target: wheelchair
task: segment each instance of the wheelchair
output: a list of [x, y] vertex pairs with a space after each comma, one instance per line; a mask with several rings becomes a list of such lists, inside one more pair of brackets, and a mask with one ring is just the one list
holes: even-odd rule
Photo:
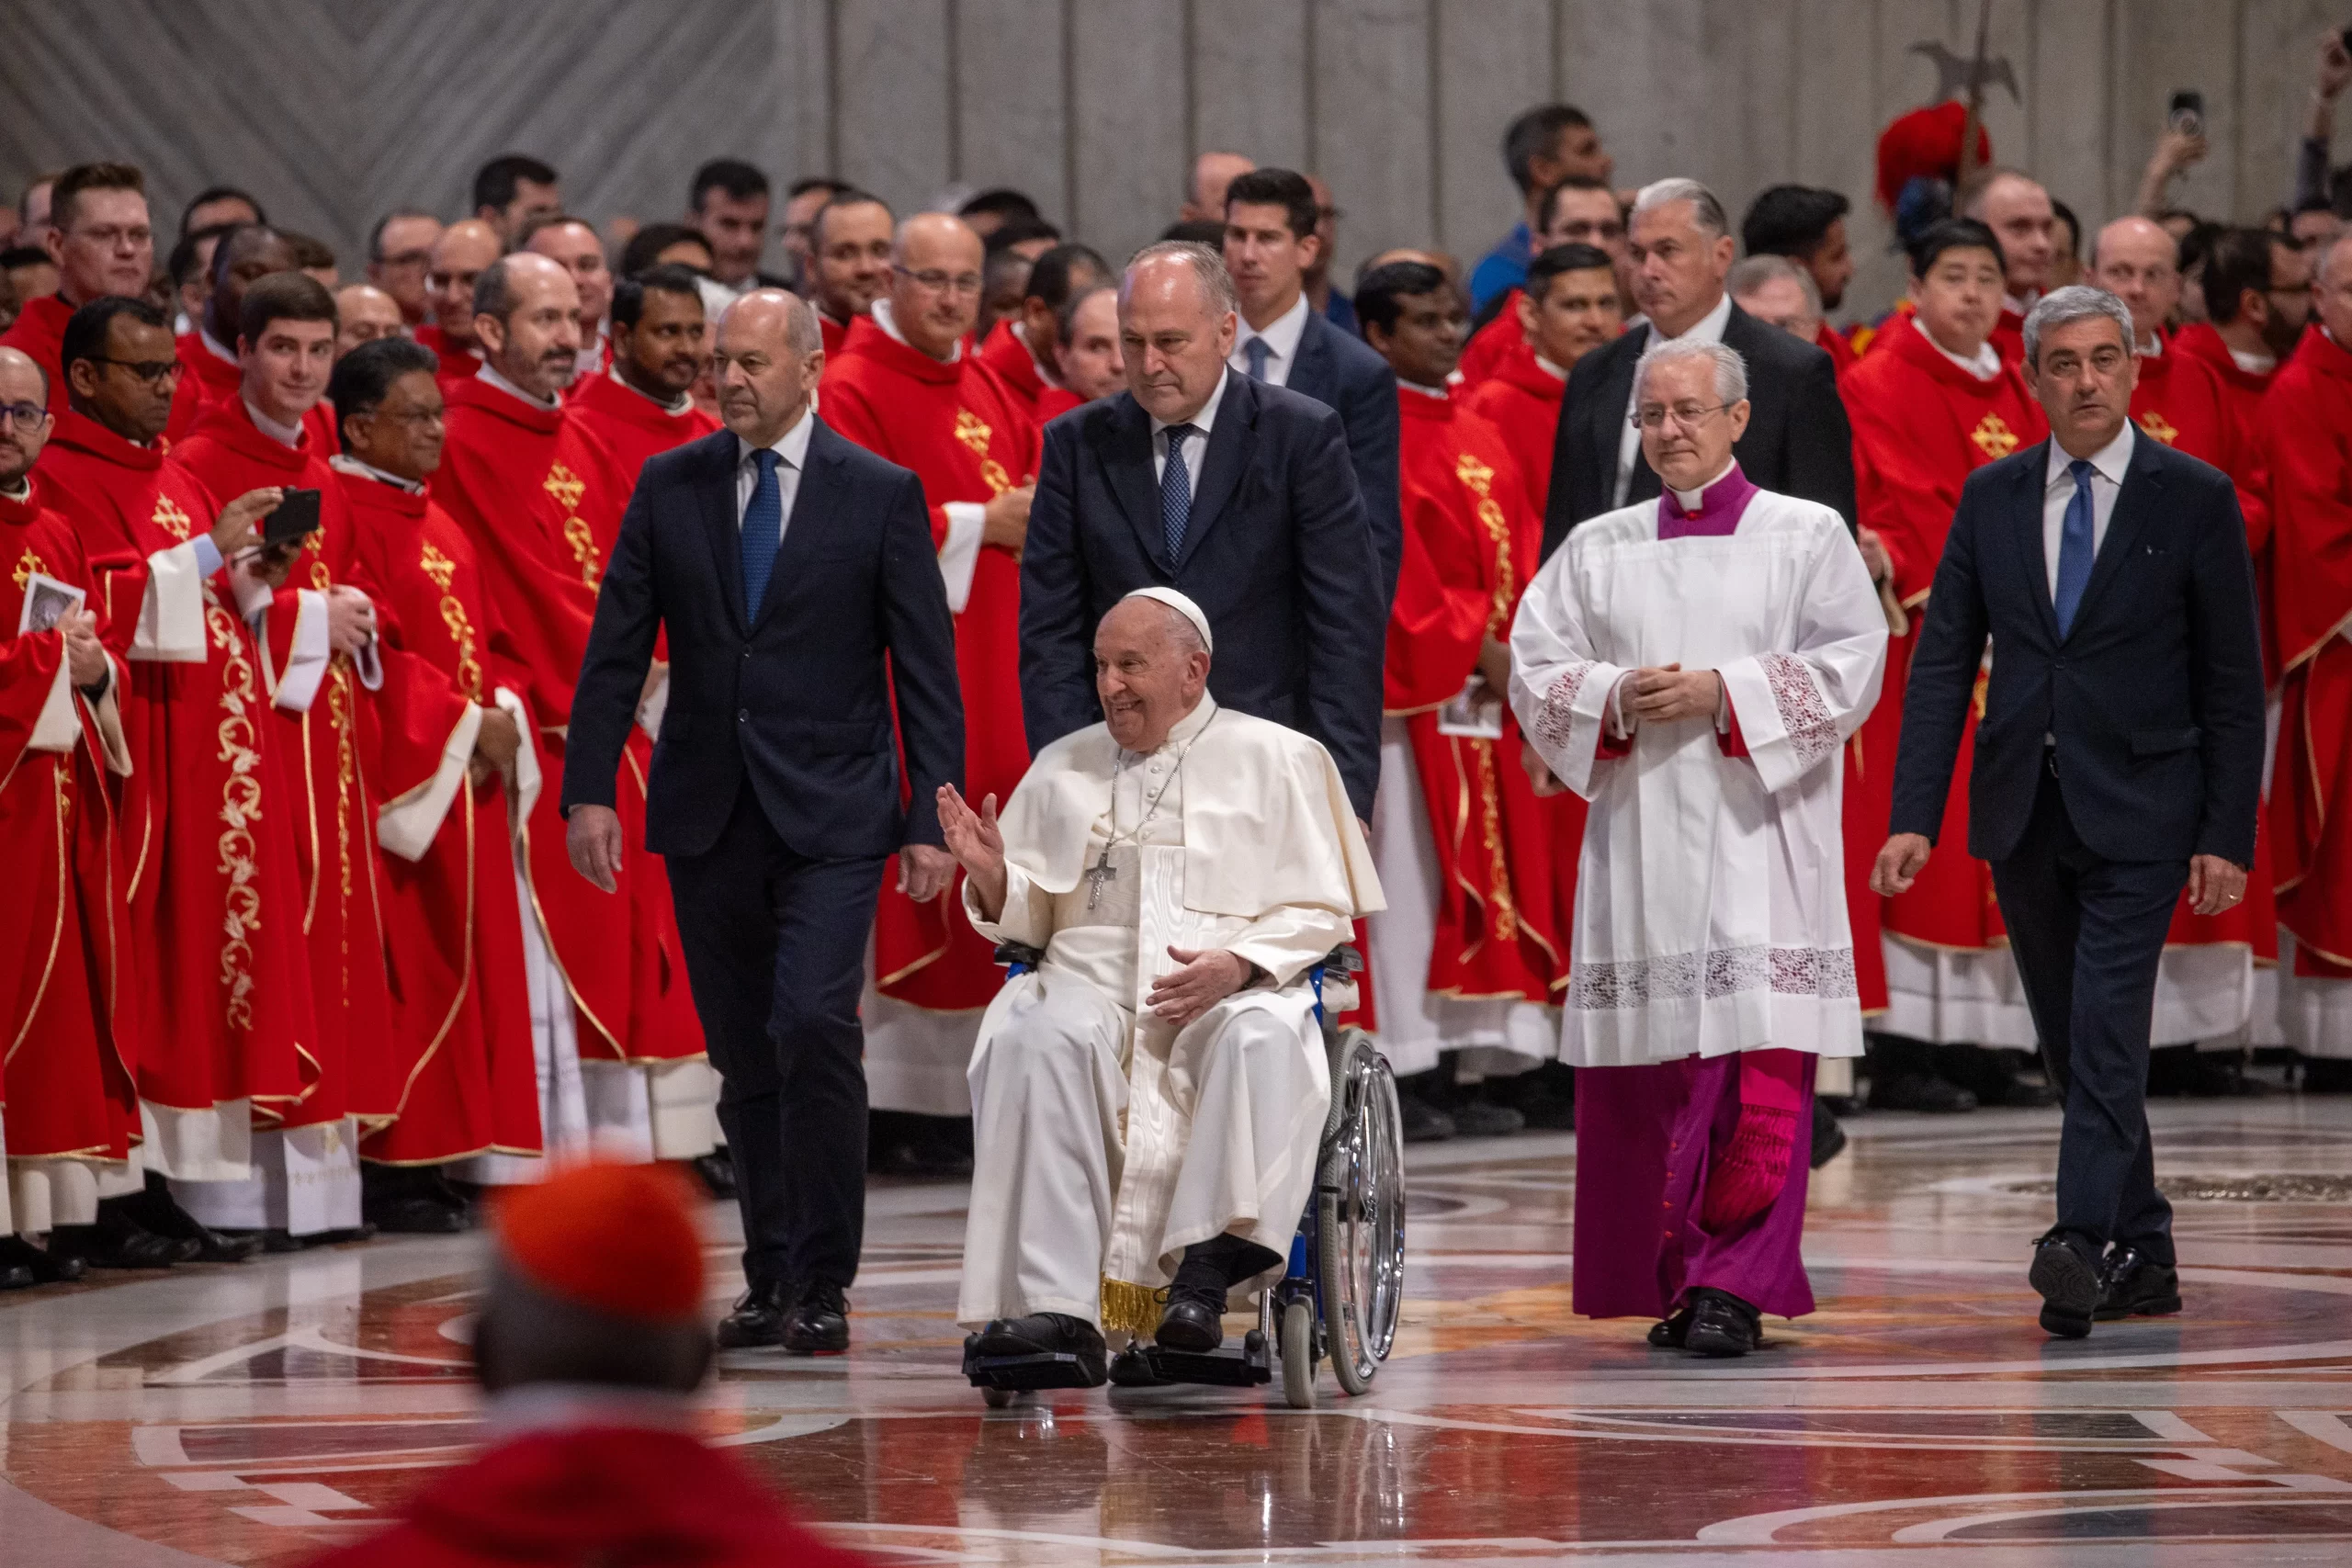
[[[1238, 1346], [1201, 1354], [1170, 1350], [1139, 1337], [1112, 1359], [1106, 1372], [1113, 1386], [1132, 1389], [1184, 1384], [1249, 1387], [1272, 1383], [1278, 1360], [1285, 1402], [1295, 1409], [1315, 1407], [1317, 1363], [1328, 1358], [1340, 1388], [1350, 1395], [1364, 1394], [1392, 1348], [1401, 1311], [1405, 1247], [1405, 1199], [1401, 1121], [1393, 1074], [1369, 1036], [1357, 1028], [1340, 1028], [1325, 1002], [1327, 985], [1350, 988], [1364, 960], [1351, 946], [1340, 946], [1308, 972], [1329, 1066], [1330, 1104], [1319, 1142], [1316, 1185], [1293, 1240], [1284, 1276], [1260, 1293], [1257, 1323]], [[967, 1351], [962, 1370], [991, 1407], [1008, 1406], [1022, 1391], [1079, 1386], [1069, 1355], [982, 1356]], [[1036, 949], [1004, 943], [995, 954], [1013, 976], [1032, 969], [1043, 957]]]

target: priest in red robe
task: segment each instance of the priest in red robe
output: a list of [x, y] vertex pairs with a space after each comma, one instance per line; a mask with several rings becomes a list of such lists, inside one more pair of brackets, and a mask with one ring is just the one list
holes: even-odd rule
[[[1926, 876], [1899, 898], [1883, 901], [1868, 890], [1868, 874], [1885, 828], [1910, 651], [1962, 487], [1972, 471], [2044, 437], [2047, 423], [2019, 375], [1989, 342], [2002, 308], [2006, 264], [2000, 243], [1984, 225], [1967, 219], [1933, 224], [1914, 244], [1911, 260], [1913, 314], [1892, 316], [1841, 388], [1853, 427], [1860, 539], [1866, 563], [1910, 622], [1904, 635], [1891, 637], [1880, 702], [1849, 748], [1844, 818], [1849, 907], [1865, 1007], [1885, 1008], [1884, 1029], [1910, 1044], [1879, 1059], [1872, 1077], [1872, 1103], [1922, 1110], [1968, 1110], [1974, 1099], [1937, 1075], [1922, 1042], [2030, 1047], [2035, 1039], [2007, 953], [1986, 865], [1964, 855], [1945, 856], [1939, 881]], [[1948, 808], [1943, 843], [1965, 842], [1966, 785], [1956, 782]], [[1873, 942], [1880, 927], [1895, 941]]]
[[479, 218], [461, 220], [442, 230], [430, 249], [425, 278], [433, 320], [415, 330], [415, 339], [439, 355], [445, 395], [457, 384], [471, 379], [481, 365], [482, 355], [473, 326], [473, 294], [481, 275], [499, 258], [504, 248], [497, 231]]
[[72, 1277], [76, 1269], [12, 1235], [94, 1221], [101, 1184], [127, 1192], [130, 1150], [141, 1139], [133, 1064], [139, 1042], [118, 1032], [119, 998], [142, 982], [130, 962], [128, 909], [120, 879], [112, 874], [113, 783], [132, 766], [119, 715], [130, 669], [103, 640], [104, 593], [73, 523], [47, 504], [49, 483], [33, 470], [50, 433], [49, 382], [23, 351], [0, 347], [0, 837], [14, 886], [0, 912], [0, 1038], [9, 1042], [0, 1090], [8, 1179], [0, 1189], [0, 1272], [22, 1268], [38, 1282]]
[[1607, 254], [1591, 245], [1570, 243], [1546, 249], [1533, 260], [1515, 307], [1521, 339], [1505, 352], [1488, 378], [1465, 390], [1460, 403], [1500, 431], [1535, 515], [1542, 518], [1547, 504], [1557, 426], [1568, 373], [1581, 355], [1612, 340], [1623, 332], [1623, 319], [1612, 263]]
[[[1535, 254], [1561, 245], [1582, 245], [1600, 250], [1610, 258], [1615, 275], [1621, 325], [1632, 297], [1627, 228], [1616, 195], [1601, 180], [1573, 175], [1552, 187], [1540, 199], [1545, 220], [1535, 232], [1532, 248]], [[1521, 287], [1510, 289], [1489, 319], [1475, 332], [1463, 355], [1458, 375], [1465, 388], [1474, 388], [1499, 372], [1516, 345], [1526, 341]]]
[[1090, 247], [1073, 243], [1054, 245], [1036, 257], [1030, 266], [1020, 308], [999, 320], [980, 349], [980, 360], [998, 378], [1036, 427], [1087, 400], [1064, 383], [1059, 367], [1062, 325], [1068, 306], [1075, 299], [1115, 282], [1104, 260]]
[[[150, 378], [143, 367], [171, 352], [165, 318], [144, 301], [110, 296], [74, 313], [62, 342], [69, 399], [42, 461], [52, 501], [72, 519], [105, 596], [99, 611], [111, 647], [130, 660], [123, 721], [133, 767], [116, 805], [113, 866], [130, 906], [130, 947], [145, 983], [118, 1017], [140, 1009], [135, 1067], [146, 1135], [141, 1159], [151, 1178], [241, 1183], [252, 1178], [252, 1133], [296, 1112], [320, 1077], [300, 1048], [316, 1035], [296, 855], [297, 824], [307, 816], [278, 769], [265, 677], [268, 605], [294, 565], [290, 551], [260, 548], [255, 525], [281, 498], [275, 487], [249, 492], [220, 507], [201, 482], [159, 450], [172, 407], [172, 377]], [[102, 1201], [96, 1224], [58, 1232], [52, 1245], [97, 1265], [151, 1266], [150, 1242], [164, 1242], [164, 1258], [246, 1257], [257, 1243], [223, 1240], [153, 1190]]]
[[2025, 314], [2051, 286], [2057, 257], [2054, 209], [2046, 188], [2030, 176], [2012, 168], [1981, 167], [1955, 195], [1954, 209], [1963, 217], [1984, 223], [2000, 243], [2005, 266], [2004, 289], [1999, 316], [1989, 339], [2005, 360], [2014, 365], [2022, 359], [2022, 326]]
[[[1039, 435], [1014, 396], [978, 360], [966, 341], [978, 314], [983, 252], [979, 238], [959, 218], [925, 213], [899, 226], [890, 289], [850, 332], [844, 349], [828, 361], [820, 391], [822, 418], [841, 434], [915, 472], [922, 482], [956, 629], [966, 720], [967, 794], [1007, 798], [1029, 763], [1018, 694], [1018, 565], [1038, 457]], [[940, 1117], [970, 1113], [965, 1074], [981, 1013], [1001, 980], [989, 946], [962, 917], [955, 888], [922, 906], [886, 885], [878, 909], [875, 950], [876, 989], [865, 1008], [870, 1101], [876, 1110]]]
[[[484, 355], [481, 372], [448, 389], [445, 453], [427, 490], [471, 540], [490, 604], [526, 672], [541, 772], [560, 770], [564, 733], [603, 571], [632, 484], [609, 449], [575, 417], [562, 398], [577, 361], [580, 330], [577, 290], [569, 271], [547, 258], [524, 252], [492, 263], [476, 282], [470, 322]], [[650, 744], [641, 730], [628, 754], [620, 806], [627, 848], [616, 905], [571, 871], [554, 792], [543, 790], [525, 832], [523, 905], [537, 917], [525, 926], [543, 1140], [550, 1153], [584, 1145], [594, 1132], [650, 1157], [691, 1157], [709, 1151], [715, 1128], [715, 1085], [691, 1002], [662, 864], [645, 852], [643, 782]], [[534, 1180], [540, 1164], [492, 1155], [468, 1168], [480, 1180]]]
[[2281, 1021], [2290, 1043], [2312, 1060], [2307, 1088], [2352, 1089], [2352, 235], [2332, 243], [2319, 261], [2312, 305], [2322, 331], [2307, 333], [2272, 386], [2257, 421], [2270, 490], [2278, 659], [2285, 673], [2268, 819], [2279, 921], [2295, 939], [2292, 972], [2281, 987]]
[[[50, 225], [42, 240], [59, 275], [56, 294], [27, 300], [0, 344], [25, 351], [46, 373], [53, 389], [65, 386], [62, 357], [62, 338], [70, 317], [78, 307], [107, 296], [142, 298], [154, 273], [154, 244], [141, 172], [129, 164], [98, 163], [74, 165], [57, 176], [51, 188]], [[183, 379], [174, 390], [171, 418], [163, 435], [175, 439], [193, 424], [201, 402], [198, 387]]]
[[708, 355], [710, 335], [697, 277], [689, 269], [673, 265], [657, 266], [616, 285], [613, 293], [609, 370], [578, 379], [566, 400], [572, 417], [610, 452], [626, 481], [632, 487], [647, 458], [718, 430], [719, 422], [695, 406], [689, 392]]
[[809, 297], [817, 308], [824, 352], [830, 358], [843, 352], [852, 329], [891, 288], [895, 226], [890, 209], [877, 197], [854, 188], [837, 191], [811, 220], [811, 244], [815, 262]]
[[350, 524], [355, 572], [380, 600], [393, 642], [435, 678], [387, 691], [393, 730], [428, 736], [447, 702], [460, 706], [429, 777], [401, 792], [382, 791], [376, 829], [383, 850], [386, 944], [398, 986], [394, 999], [392, 1117], [361, 1144], [368, 1220], [388, 1230], [432, 1233], [463, 1228], [463, 1205], [443, 1178], [451, 1162], [488, 1153], [526, 1157], [541, 1150], [530, 1001], [514, 860], [541, 784], [527, 704], [528, 676], [497, 618], [470, 538], [424, 491], [441, 460], [444, 435], [436, 360], [420, 344], [396, 338], [364, 345], [337, 362], [331, 387], [344, 451], [330, 462]]
[[1838, 308], [1855, 272], [1846, 222], [1851, 205], [1842, 191], [1783, 183], [1761, 191], [1742, 217], [1741, 243], [1747, 256], [1782, 256], [1802, 270], [1812, 282], [1819, 309], [1810, 340], [1830, 355], [1837, 374], [1841, 379], [1858, 357], [1849, 339], [1827, 320], [1828, 314]]

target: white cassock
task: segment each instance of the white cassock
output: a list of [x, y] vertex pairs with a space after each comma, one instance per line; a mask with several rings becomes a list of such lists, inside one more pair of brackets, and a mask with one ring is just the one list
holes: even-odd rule
[[[1676, 504], [1672, 493], [1580, 523], [1528, 588], [1512, 628], [1510, 699], [1527, 734], [1560, 782], [1592, 802], [1579, 863], [1561, 1053], [1577, 1066], [1620, 1066], [1775, 1047], [1839, 1057], [1861, 1054], [1861, 1027], [1842, 872], [1839, 750], [1877, 700], [1887, 637], [1885, 619], [1845, 524], [1829, 507], [1751, 488], [1735, 467], [1702, 492], [1708, 512], [1746, 500], [1733, 533], [1659, 538], [1663, 508]], [[1636, 668], [1675, 663], [1721, 672], [1728, 705], [1722, 729], [1702, 720], [1632, 726], [1630, 753], [1599, 756], [1620, 679]]]
[[[1009, 888], [998, 919], [983, 920], [967, 882], [965, 908], [982, 937], [1043, 949], [1039, 967], [1007, 983], [986, 1011], [968, 1074], [975, 1117], [975, 1168], [957, 1318], [967, 1325], [1047, 1311], [1142, 1335], [1157, 1326], [1159, 1292], [1190, 1244], [1229, 1231], [1286, 1256], [1311, 1187], [1330, 1085], [1307, 969], [1350, 937], [1352, 919], [1383, 907], [1376, 878], [1338, 772], [1321, 745], [1296, 731], [1217, 705], [1206, 696], [1149, 756], [1125, 752], [1098, 723], [1040, 751], [1001, 814]], [[1180, 1031], [1149, 1013], [1145, 1001], [1155, 979], [1177, 968], [1168, 949], [1232, 951], [1271, 977], [1226, 998]], [[1109, 877], [1090, 876], [1108, 849]]]

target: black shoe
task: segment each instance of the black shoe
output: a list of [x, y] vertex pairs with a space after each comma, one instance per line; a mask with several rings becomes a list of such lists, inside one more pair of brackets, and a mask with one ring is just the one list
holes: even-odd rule
[[1654, 1348], [1684, 1348], [1693, 1315], [1690, 1307], [1685, 1307], [1666, 1319], [1653, 1325], [1646, 1334], [1647, 1344]]
[[451, 1188], [444, 1172], [437, 1167], [401, 1167], [366, 1163], [362, 1167], [363, 1194], [362, 1209], [365, 1221], [377, 1233], [410, 1235], [446, 1235], [461, 1233], [469, 1226], [467, 1201]]
[[36, 1282], [34, 1276], [30, 1269], [20, 1265], [7, 1264], [0, 1266], [0, 1292], [32, 1288]]
[[842, 1288], [827, 1280], [815, 1280], [805, 1289], [783, 1323], [782, 1344], [788, 1353], [800, 1356], [835, 1355], [846, 1352], [849, 1348], [848, 1305]]
[[18, 1235], [0, 1235], [0, 1267], [24, 1269], [35, 1285], [78, 1280], [85, 1271], [81, 1258], [65, 1257], [42, 1248]]
[[2088, 1335], [2103, 1292], [2102, 1272], [2090, 1245], [2055, 1228], [2037, 1240], [2028, 1280], [2043, 1300], [2039, 1320], [2045, 1332], [2059, 1337], [2080, 1338]]
[[1527, 1131], [1566, 1131], [1574, 1128], [1574, 1105], [1573, 1069], [1555, 1061], [1516, 1077], [1487, 1079], [1484, 1088], [1484, 1099], [1519, 1112]]
[[794, 1303], [794, 1293], [778, 1282], [754, 1281], [738, 1301], [730, 1314], [717, 1325], [716, 1337], [719, 1348], [728, 1349], [780, 1346], [784, 1343], [786, 1320]]
[[1060, 1314], [1040, 1313], [1016, 1318], [993, 1320], [966, 1340], [967, 1367], [973, 1357], [1074, 1356], [1078, 1381], [1061, 1382], [1051, 1386], [1100, 1387], [1106, 1380], [1106, 1347], [1101, 1331], [1084, 1320]]
[[360, 1225], [310, 1233], [293, 1238], [298, 1247], [304, 1249], [372, 1240], [380, 1228], [371, 1221], [363, 1219]]
[[2352, 1060], [2301, 1056], [2301, 1089], [2306, 1093], [2352, 1093]]
[[1975, 1095], [1931, 1073], [1914, 1073], [1872, 1078], [1868, 1103], [1871, 1111], [1899, 1111], [1938, 1114], [1953, 1114], [1972, 1111], [1978, 1106]]
[[968, 1177], [974, 1169], [966, 1119], [884, 1111], [869, 1111], [868, 1170], [872, 1173], [923, 1179], [954, 1179]]
[[1430, 1143], [1450, 1140], [1457, 1134], [1457, 1124], [1452, 1116], [1439, 1110], [1419, 1096], [1400, 1091], [1398, 1098], [1399, 1119], [1402, 1140], [1407, 1143]]
[[1812, 1169], [1818, 1169], [1845, 1151], [1849, 1142], [1848, 1136], [1828, 1107], [1816, 1098], [1813, 1107], [1813, 1128], [1809, 1163]]
[[695, 1175], [711, 1197], [719, 1200], [732, 1201], [738, 1197], [737, 1176], [729, 1149], [723, 1145], [709, 1153], [694, 1158], [689, 1162]]
[[[181, 1244], [182, 1261], [241, 1264], [266, 1247], [251, 1235], [220, 1232], [204, 1225], [175, 1200], [164, 1177], [149, 1170], [142, 1192], [101, 1202], [102, 1212], [108, 1203], [119, 1205], [124, 1215], [147, 1231]], [[289, 1247], [267, 1250], [293, 1250]]]
[[1167, 1349], [1203, 1354], [1220, 1348], [1224, 1337], [1222, 1319], [1227, 1292], [1220, 1287], [1209, 1292], [1197, 1291], [1182, 1292], [1172, 1286], [1168, 1303], [1155, 1334], [1156, 1343]]
[[463, 1208], [449, 1208], [419, 1192], [395, 1198], [369, 1201], [364, 1213], [376, 1232], [391, 1235], [451, 1235], [464, 1233], [468, 1224]]
[[119, 1214], [107, 1213], [102, 1201], [96, 1224], [54, 1227], [49, 1239], [51, 1256], [95, 1269], [163, 1269], [182, 1261], [183, 1243], [150, 1233]]
[[2117, 1245], [2105, 1260], [2102, 1293], [2092, 1316], [2098, 1321], [2113, 1321], [2135, 1315], [2159, 1316], [2176, 1314], [2183, 1309], [2176, 1268], [2154, 1260], [2136, 1248]]
[[1459, 1135], [1468, 1137], [1494, 1137], [1512, 1135], [1525, 1130], [1526, 1121], [1519, 1111], [1479, 1098], [1465, 1098], [1448, 1112]]
[[1690, 1292], [1690, 1317], [1682, 1347], [1695, 1354], [1716, 1359], [1742, 1357], [1761, 1348], [1760, 1310], [1733, 1294], [1709, 1287]]

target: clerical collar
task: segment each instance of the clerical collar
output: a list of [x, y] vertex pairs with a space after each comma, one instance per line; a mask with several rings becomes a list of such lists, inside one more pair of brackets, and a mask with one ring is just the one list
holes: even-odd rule
[[2165, 352], [2165, 340], [2161, 332], [2156, 332], [2138, 345], [2137, 353], [2142, 359], [2161, 357]]
[[1915, 322], [1921, 335], [1943, 357], [1978, 380], [1988, 381], [1999, 375], [2001, 363], [1998, 352], [1988, 340], [1981, 343], [1974, 355], [1962, 356], [1948, 349], [1923, 325]]
[[31, 487], [29, 472], [26, 476], [21, 476], [13, 488], [0, 487], [0, 499], [19, 503], [28, 502], [31, 496]]
[[2003, 310], [2022, 316], [2029, 312], [2032, 304], [2041, 297], [2038, 292], [2030, 299], [2005, 292], [2002, 300]]
[[544, 1382], [507, 1388], [491, 1396], [483, 1410], [483, 1423], [487, 1435], [501, 1441], [537, 1432], [618, 1427], [691, 1433], [695, 1429], [695, 1405], [686, 1396], [664, 1391], [582, 1383]]
[[1532, 358], [1541, 370], [1556, 379], [1564, 382], [1568, 378], [1569, 370], [1554, 363], [1540, 354], [1533, 354]]
[[[894, 322], [890, 300], [887, 298], [877, 298], [870, 308], [871, 318], [891, 339], [911, 349], [915, 348]], [[944, 363], [956, 363], [962, 358], [963, 344], [959, 337]], [[934, 357], [920, 349], [913, 349], [928, 357]]]
[[524, 389], [499, 372], [485, 359], [477, 372], [478, 378], [493, 388], [538, 409], [548, 411], [559, 410], [562, 405], [560, 398], [542, 399]]
[[1713, 479], [1695, 491], [1668, 490], [1660, 496], [1658, 536], [1661, 540], [1691, 536], [1724, 536], [1734, 533], [1747, 505], [1758, 492], [1734, 459]]
[[1451, 395], [1450, 387], [1430, 387], [1399, 378], [1397, 383], [1400, 389], [1417, 393], [1424, 397], [1442, 401], [1448, 400]]
[[1287, 310], [1269, 322], [1263, 332], [1251, 327], [1245, 319], [1239, 321], [1235, 346], [1231, 359], [1246, 364], [1243, 345], [1253, 339], [1264, 339], [1272, 357], [1294, 366], [1310, 309], [1303, 291]]
[[2227, 351], [2237, 368], [2249, 375], [2267, 375], [2276, 370], [2278, 362], [2275, 356], [2256, 352], [2231, 348]]
[[[1228, 369], [1221, 370], [1218, 382], [1200, 410], [1185, 423], [1200, 434], [1204, 443], [1202, 450], [1205, 451], [1205, 442], [1213, 428], [1216, 413], [1227, 392], [1233, 373]], [[1149, 416], [1149, 433], [1156, 437], [1170, 427], [1170, 422], [1165, 422], [1155, 416]]]
[[[1170, 747], [1188, 744], [1204, 729], [1218, 709], [1215, 699], [1204, 692], [1195, 707], [1171, 726], [1168, 736], [1158, 750], [1164, 750]], [[1122, 748], [1123, 754], [1138, 757], [1155, 754], [1143, 752], [1127, 752]]]
[[281, 423], [262, 412], [249, 398], [243, 398], [244, 408], [256, 429], [288, 448], [299, 448], [302, 433], [300, 422], [290, 425]]
[[334, 471], [382, 483], [412, 495], [422, 494], [426, 487], [422, 482], [403, 478], [363, 462], [345, 454], [337, 454], [329, 458], [329, 466]]
[[1009, 331], [1027, 352], [1040, 379], [1045, 385], [1057, 389], [1063, 389], [1064, 384], [1057, 369], [1047, 365], [1029, 343], [1023, 322], [1015, 321], [1009, 323]]
[[691, 390], [682, 391], [673, 400], [665, 402], [642, 390], [615, 367], [607, 372], [609, 379], [650, 402], [665, 413], [674, 417], [682, 417], [690, 412], [692, 405]]
[[204, 347], [218, 358], [232, 365], [241, 363], [234, 352], [222, 344], [209, 333], [209, 329], [199, 326], [198, 334], [200, 342]]

